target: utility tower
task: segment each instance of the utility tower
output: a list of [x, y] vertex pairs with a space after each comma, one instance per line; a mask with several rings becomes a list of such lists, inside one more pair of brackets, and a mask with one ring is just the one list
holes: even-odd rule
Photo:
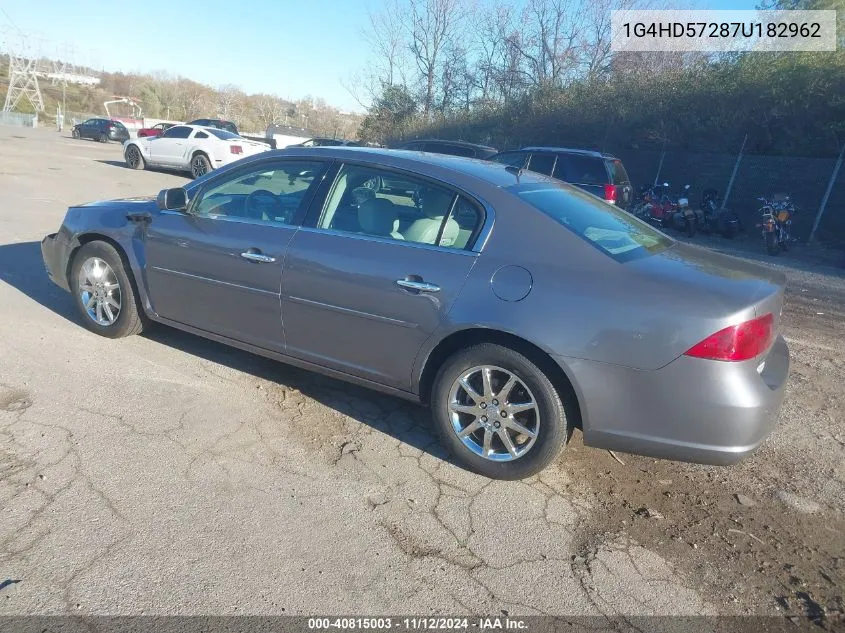
[[38, 80], [39, 72], [39, 54], [27, 54], [27, 37], [20, 32], [12, 36], [7, 34], [5, 48], [9, 58], [8, 87], [3, 108], [3, 111], [13, 111], [23, 99], [27, 100], [36, 112], [44, 112], [44, 104]]

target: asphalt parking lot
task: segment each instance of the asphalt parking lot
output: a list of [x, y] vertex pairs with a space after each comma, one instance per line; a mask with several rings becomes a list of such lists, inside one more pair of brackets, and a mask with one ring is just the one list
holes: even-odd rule
[[578, 433], [557, 462], [540, 476], [521, 482], [490, 482], [448, 462], [430, 432], [426, 410], [159, 326], [141, 336], [114, 341], [91, 334], [77, 323], [71, 298], [48, 281], [40, 257], [40, 238], [57, 229], [69, 203], [146, 194], [184, 182], [182, 175], [125, 169], [119, 145], [76, 140], [52, 130], [1, 127], [0, 136], [0, 346], [0, 612], [8, 614], [495, 614], [638, 615], [661, 614], [790, 614], [841, 619], [845, 605], [845, 271], [807, 264], [787, 254], [776, 261], [790, 277], [785, 319], [794, 364], [779, 428], [755, 456], [734, 467], [722, 468], [673, 463], [582, 447]]

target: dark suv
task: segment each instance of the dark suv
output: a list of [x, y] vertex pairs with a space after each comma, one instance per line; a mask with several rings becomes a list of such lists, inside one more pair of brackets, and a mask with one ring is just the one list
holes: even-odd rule
[[71, 131], [73, 138], [87, 138], [106, 143], [111, 140], [117, 141], [122, 143], [130, 138], [129, 131], [121, 122], [103, 118], [92, 118], [74, 126]]
[[487, 159], [496, 154], [498, 150], [491, 147], [459, 141], [454, 141], [431, 139], [422, 139], [408, 142], [395, 146], [395, 149], [401, 149], [419, 151], [483, 159]]
[[517, 150], [501, 152], [489, 159], [500, 163], [548, 175], [576, 186], [617, 205], [624, 210], [628, 209], [632, 200], [632, 188], [630, 180], [621, 160], [613, 156], [596, 151], [553, 147], [527, 147]]

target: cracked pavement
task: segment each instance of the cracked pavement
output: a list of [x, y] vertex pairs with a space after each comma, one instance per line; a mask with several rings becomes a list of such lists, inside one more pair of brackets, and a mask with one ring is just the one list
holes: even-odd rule
[[[68, 203], [151, 193], [184, 180], [173, 174], [131, 171], [108, 161], [121, 161], [120, 147], [71, 140], [51, 130], [0, 129], [0, 139], [16, 148], [0, 157], [0, 479], [0, 579], [15, 580], [0, 589], [0, 614], [415, 614], [692, 615], [726, 613], [725, 598], [681, 557], [635, 525], [656, 525], [663, 519], [641, 518], [630, 510], [620, 519], [606, 509], [614, 494], [592, 483], [611, 470], [636, 481], [655, 461], [623, 455], [627, 467], [575, 440], [554, 466], [525, 482], [489, 481], [452, 465], [432, 435], [424, 409], [162, 327], [118, 342], [98, 337], [78, 325], [70, 296], [51, 284], [43, 271], [37, 241], [58, 227]], [[728, 471], [661, 462], [661, 476], [694, 479]], [[751, 612], [776, 612], [773, 604], [754, 604]], [[820, 502], [827, 509], [842, 489], [836, 488]], [[842, 532], [834, 533], [834, 547], [842, 546]], [[624, 500], [636, 510], [637, 498]]]

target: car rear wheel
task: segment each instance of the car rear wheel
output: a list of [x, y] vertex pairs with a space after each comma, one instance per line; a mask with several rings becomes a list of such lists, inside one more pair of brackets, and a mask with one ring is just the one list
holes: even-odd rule
[[194, 156], [191, 161], [191, 173], [194, 178], [198, 178], [210, 171], [211, 167], [210, 161], [206, 155], [201, 153]]
[[93, 241], [82, 246], [75, 255], [72, 263], [69, 282], [74, 294], [75, 302], [85, 326], [93, 332], [111, 338], [120, 338], [141, 332], [144, 324], [141, 310], [135, 289], [126, 271], [120, 255], [112, 245], [102, 241]]
[[125, 160], [128, 167], [132, 169], [140, 170], [145, 168], [145, 162], [138, 147], [135, 145], [129, 145], [125, 152]]
[[433, 419], [442, 442], [459, 461], [471, 470], [487, 477], [507, 480], [522, 479], [541, 471], [555, 458], [564, 445], [568, 432], [568, 424], [563, 402], [555, 387], [541, 369], [522, 354], [501, 345], [483, 343], [458, 352], [444, 363], [435, 379], [431, 400]]

